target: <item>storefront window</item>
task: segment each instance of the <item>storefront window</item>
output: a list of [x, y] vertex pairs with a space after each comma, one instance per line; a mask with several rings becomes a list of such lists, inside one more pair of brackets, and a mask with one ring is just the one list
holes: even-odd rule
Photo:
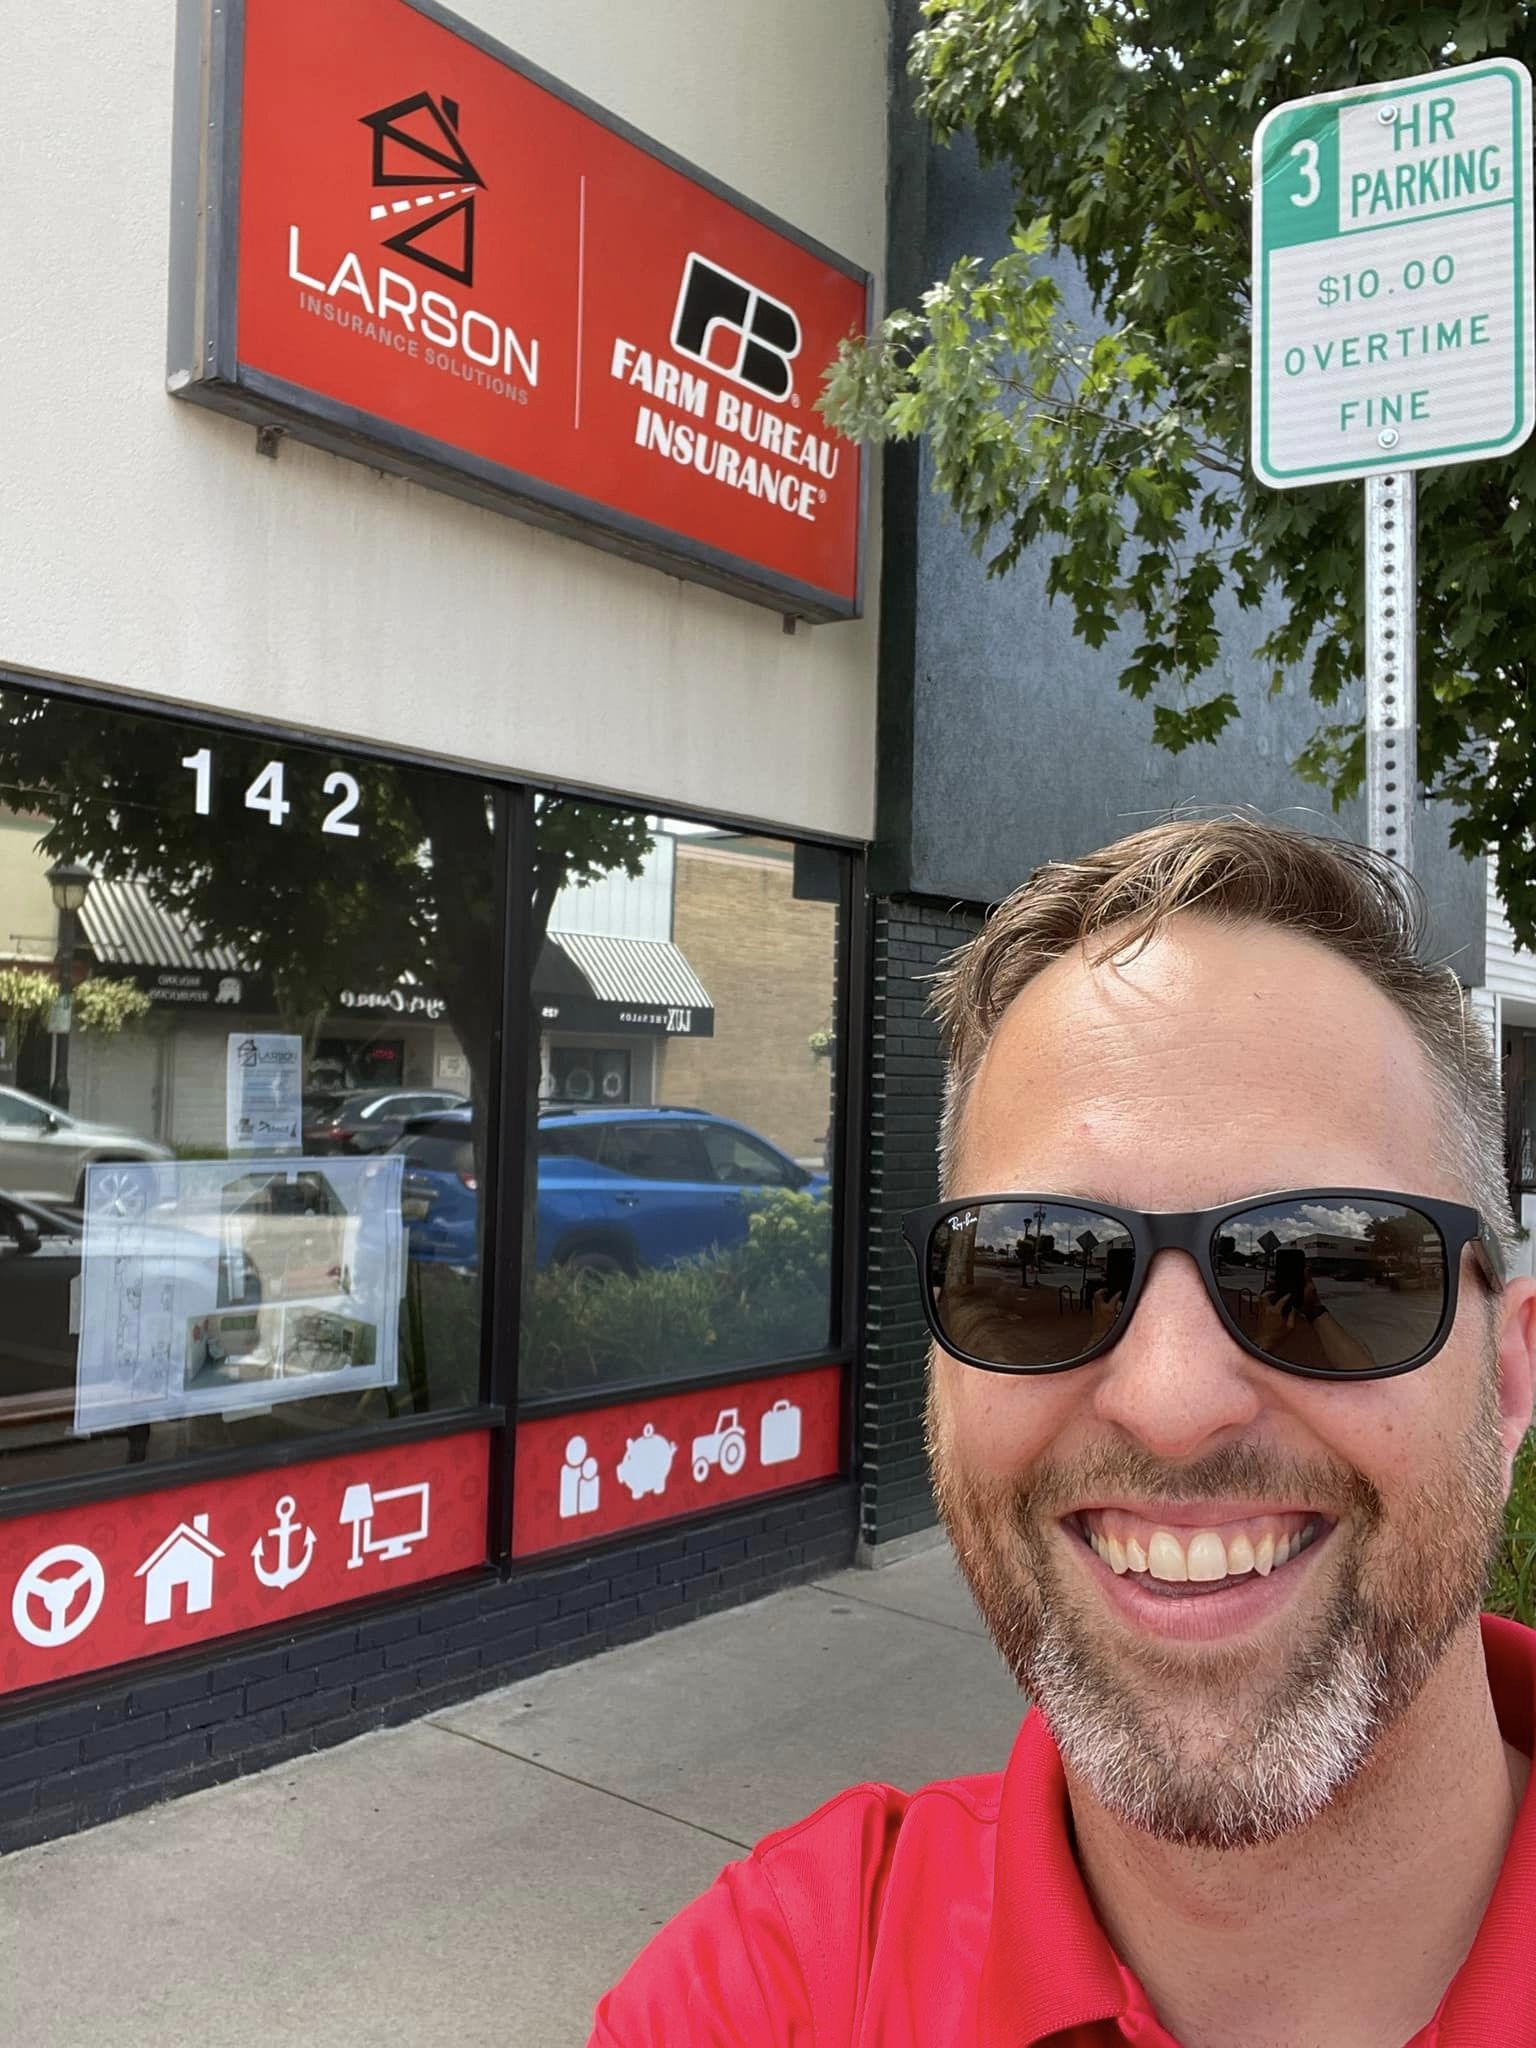
[[346, 1429], [480, 1401], [480, 1227], [504, 920], [498, 889], [505, 797], [471, 779], [15, 691], [0, 692], [0, 1485]]
[[830, 1177], [839, 868], [836, 858], [767, 836], [715, 830], [553, 798], [539, 802], [535, 918], [540, 934], [531, 991], [537, 1052], [520, 1375], [524, 1395], [578, 1393], [599, 1386], [642, 1385], [817, 1354], [831, 1339], [833, 1202]]

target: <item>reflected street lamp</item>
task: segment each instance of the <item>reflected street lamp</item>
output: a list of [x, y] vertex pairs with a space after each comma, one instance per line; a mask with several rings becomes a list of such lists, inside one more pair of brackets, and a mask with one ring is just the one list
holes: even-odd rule
[[78, 916], [94, 879], [92, 870], [81, 862], [59, 861], [47, 870], [46, 877], [58, 915], [56, 965], [60, 996], [62, 1029], [56, 1033], [52, 1095], [55, 1106], [67, 1110], [69, 1103], [69, 1059], [74, 960], [78, 939]]

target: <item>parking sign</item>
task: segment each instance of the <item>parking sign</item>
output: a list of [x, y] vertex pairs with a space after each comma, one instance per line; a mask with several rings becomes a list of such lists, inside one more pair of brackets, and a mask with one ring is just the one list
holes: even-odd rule
[[1254, 151], [1253, 466], [1263, 483], [1282, 488], [1495, 457], [1521, 445], [1536, 419], [1536, 375], [1532, 351], [1531, 79], [1521, 62], [1497, 59], [1408, 79], [1296, 100], [1271, 111], [1256, 132]]

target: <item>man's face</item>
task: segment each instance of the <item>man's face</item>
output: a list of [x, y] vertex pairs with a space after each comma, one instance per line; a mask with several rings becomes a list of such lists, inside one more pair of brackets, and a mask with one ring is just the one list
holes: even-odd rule
[[[1468, 1258], [1452, 1339], [1425, 1368], [1397, 1379], [1335, 1384], [1288, 1376], [1241, 1351], [1216, 1315], [1192, 1259], [1168, 1252], [1154, 1261], [1131, 1324], [1108, 1354], [1062, 1375], [1031, 1379], [983, 1373], [935, 1349], [928, 1425], [940, 1506], [980, 1608], [1014, 1673], [1040, 1704], [1069, 1764], [1111, 1810], [1167, 1839], [1235, 1847], [1306, 1823], [1356, 1771], [1474, 1618], [1520, 1418], [1502, 1414], [1485, 1296]], [[1182, 917], [1134, 959], [1089, 969], [1076, 954], [1055, 963], [1013, 1002], [991, 1042], [965, 1111], [950, 1192], [957, 1197], [1011, 1191], [1074, 1194], [1140, 1210], [1201, 1210], [1271, 1189], [1349, 1186], [1467, 1198], [1445, 1169], [1426, 1067], [1406, 1020], [1359, 973], [1304, 938]], [[1247, 1555], [1298, 1537], [1296, 1552], [1265, 1575], [1241, 1568]], [[1171, 1537], [1191, 1570], [1188, 1580], [1153, 1576]], [[1154, 1569], [1112, 1568], [1141, 1552]]]

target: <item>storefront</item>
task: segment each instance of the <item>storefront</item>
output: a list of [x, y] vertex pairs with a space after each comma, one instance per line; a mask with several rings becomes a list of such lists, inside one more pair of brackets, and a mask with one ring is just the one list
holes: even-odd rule
[[[28, 23], [14, 65], [80, 99], [13, 118], [70, 120], [80, 151], [55, 207], [83, 232], [104, 191], [119, 212], [90, 226], [91, 273], [57, 270], [58, 219], [22, 231], [22, 290], [49, 309], [12, 371], [19, 429], [0, 534], [33, 565], [0, 596], [0, 1384], [0, 1847], [39, 1838], [737, 1601], [851, 1555], [864, 847], [873, 814], [874, 622], [863, 613], [865, 465], [814, 413], [820, 367], [868, 313], [883, 228], [884, 5], [794, 0], [773, 32], [632, 22], [594, 49], [564, 4], [483, 0], [470, 24], [420, 0], [156, 5], [157, 37], [118, 22], [82, 51], [47, 17]], [[127, 97], [139, 111], [122, 135], [85, 111]], [[146, 257], [171, 209], [170, 269]], [[157, 107], [170, 146], [144, 156]]]

